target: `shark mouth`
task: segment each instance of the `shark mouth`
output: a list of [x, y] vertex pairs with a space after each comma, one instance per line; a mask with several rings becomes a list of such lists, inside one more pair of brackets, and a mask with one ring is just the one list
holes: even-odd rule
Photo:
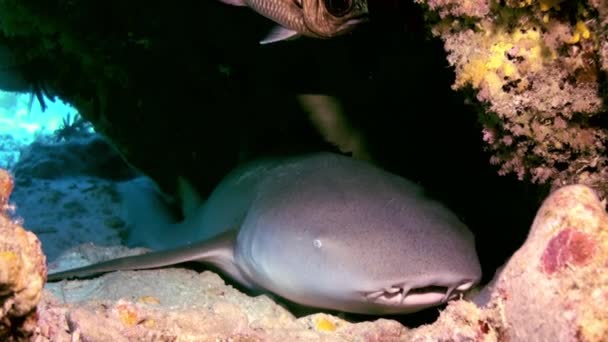
[[473, 286], [474, 282], [471, 281], [454, 287], [436, 286], [431, 286], [416, 288], [411, 288], [404, 284], [392, 286], [378, 291], [364, 292], [363, 295], [368, 302], [385, 305], [394, 306], [420, 306], [444, 303], [456, 297]]

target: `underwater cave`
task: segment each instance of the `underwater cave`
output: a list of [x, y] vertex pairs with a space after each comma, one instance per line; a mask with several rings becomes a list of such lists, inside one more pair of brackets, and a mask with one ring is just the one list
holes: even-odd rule
[[[0, 197], [9, 218], [38, 236], [49, 270], [66, 269], [97, 261], [142, 253], [141, 248], [160, 249], [193, 243], [200, 235], [177, 223], [194, 212], [203, 212], [201, 222], [219, 224], [223, 230], [243, 224], [243, 216], [226, 219], [228, 209], [241, 210], [246, 200], [228, 191], [224, 200], [220, 182], [235, 168], [259, 160], [282, 160], [324, 151], [356, 159], [407, 180], [442, 206], [436, 217], [417, 220], [422, 225], [448, 212], [471, 231], [482, 274], [479, 285], [487, 285], [532, 235], [530, 228], [547, 196], [563, 185], [587, 184], [603, 198], [605, 194], [605, 116], [605, 86], [608, 49], [602, 42], [606, 35], [607, 4], [578, 1], [588, 12], [543, 1], [527, 7], [484, 1], [326, 1], [301, 0], [292, 5], [303, 11], [316, 2], [337, 19], [364, 8], [367, 20], [344, 33], [322, 38], [307, 21], [308, 33], [261, 45], [261, 40], [295, 33], [273, 30], [280, 20], [262, 12], [272, 0], [237, 7], [220, 1], [179, 2], [29, 1], [0, 1], [0, 166], [12, 175], [8, 192]], [[125, 336], [141, 340], [227, 338], [240, 335], [257, 340], [284, 340], [293, 324], [335, 340], [358, 340], [367, 334], [406, 341], [420, 335], [441, 340], [443, 330], [481, 333], [488, 341], [516, 334], [493, 320], [489, 310], [469, 313], [471, 300], [451, 311], [446, 303], [409, 314], [348, 313], [299, 305], [266, 290], [270, 304], [243, 285], [246, 281], [223, 276], [228, 265], [186, 263], [185, 270], [202, 276], [185, 281], [182, 274], [163, 273], [164, 289], [146, 294], [157, 273], [134, 273], [125, 277], [82, 280], [86, 286], [113, 288], [102, 295], [65, 294], [73, 282], [49, 282], [37, 308], [15, 313], [0, 328], [0, 338], [17, 340], [39, 335], [50, 340], [80, 333], [94, 341], [106, 336]], [[541, 259], [545, 272], [569, 265], [588, 265], [602, 243], [569, 227], [549, 242]], [[203, 327], [222, 323], [222, 329], [177, 329], [166, 308], [149, 309], [160, 303], [187, 307], [196, 301], [222, 320], [202, 315], [192, 321]], [[88, 306], [99, 302], [122, 327], [94, 328]], [[533, 60], [555, 52], [563, 61], [563, 82], [538, 77], [553, 64]], [[67, 315], [70, 328], [53, 336], [65, 323], [45, 318], [33, 325], [22, 323], [36, 311], [41, 318], [56, 309]], [[560, 90], [571, 86], [586, 94], [580, 102], [564, 99]], [[475, 323], [440, 323], [430, 330], [445, 309], [446, 317], [468, 317]], [[311, 192], [311, 188], [280, 197], [277, 209]], [[433, 284], [414, 289], [410, 294], [455, 290]], [[388, 289], [380, 296], [407, 295], [407, 283]], [[373, 250], [355, 250], [351, 258], [372, 259]], [[297, 180], [313, 178], [317, 169], [304, 169]], [[579, 67], [592, 53], [596, 67]], [[171, 293], [177, 286], [187, 293], [185, 299]], [[531, 22], [546, 26], [541, 30], [527, 29]], [[162, 232], [157, 220], [172, 222]], [[322, 244], [322, 238], [314, 240], [317, 248], [332, 248]], [[274, 325], [256, 321], [286, 319]], [[206, 219], [211, 211], [219, 213], [217, 219]], [[224, 249], [224, 239], [210, 240]], [[237, 174], [246, 184], [250, 173]], [[577, 323], [584, 332], [592, 323]], [[57, 304], [50, 297], [64, 293]], [[487, 42], [475, 34], [486, 32]], [[385, 209], [369, 209], [370, 216]], [[281, 171], [271, 176], [279, 183]], [[594, 312], [590, 321], [604, 317]], [[345, 246], [357, 244], [346, 237]], [[531, 43], [541, 40], [542, 50]], [[436, 255], [457, 252], [437, 250]]]

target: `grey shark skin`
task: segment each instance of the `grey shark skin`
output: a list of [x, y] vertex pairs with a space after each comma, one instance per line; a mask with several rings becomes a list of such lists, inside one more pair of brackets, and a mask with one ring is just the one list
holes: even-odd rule
[[367, 0], [219, 0], [224, 3], [237, 6], [246, 6], [280, 25], [259, 43], [266, 44], [295, 38], [299, 36], [305, 36], [323, 39], [327, 39], [350, 32], [357, 25], [368, 20], [368, 11]]
[[426, 196], [423, 190], [416, 184], [362, 161], [332, 153], [318, 153], [288, 159], [259, 161], [236, 169], [221, 182], [197, 213], [196, 224], [206, 237], [199, 242], [170, 250], [117, 259], [85, 267], [49, 275], [50, 281], [74, 277], [82, 277], [109, 271], [163, 267], [187, 261], [198, 261], [214, 265], [245, 286], [272, 292], [301, 305], [347, 312], [382, 315], [409, 313], [440, 304], [459, 295], [480, 281], [481, 271], [472, 234], [456, 216], [440, 203]]

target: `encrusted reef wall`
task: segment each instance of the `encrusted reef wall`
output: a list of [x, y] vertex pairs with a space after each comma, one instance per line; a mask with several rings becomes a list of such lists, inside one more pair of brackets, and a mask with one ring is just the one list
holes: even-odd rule
[[479, 0], [454, 1], [450, 0], [415, 0], [427, 8], [427, 20], [432, 26], [432, 32], [444, 41], [450, 64], [455, 67], [456, 76], [453, 89], [473, 89], [474, 96], [479, 105], [480, 120], [483, 125], [483, 138], [492, 154], [490, 162], [499, 166], [499, 174], [516, 174], [519, 179], [540, 183], [550, 183], [555, 187], [567, 184], [582, 183], [592, 186], [604, 196], [608, 195], [608, 158], [606, 154], [606, 113], [608, 57], [608, 2], [604, 0], [511, 0], [501, 1]]
[[42, 290], [46, 280], [46, 259], [41, 249], [40, 242], [33, 233], [25, 230], [14, 220], [9, 217], [8, 213], [11, 209], [8, 200], [13, 187], [13, 180], [7, 171], [0, 169], [0, 341], [25, 341], [35, 331], [37, 318], [36, 307], [42, 296]]

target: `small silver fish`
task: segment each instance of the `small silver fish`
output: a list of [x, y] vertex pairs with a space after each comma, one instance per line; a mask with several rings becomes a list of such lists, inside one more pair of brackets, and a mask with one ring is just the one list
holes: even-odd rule
[[224, 3], [237, 6], [246, 6], [281, 25], [272, 30], [259, 44], [271, 43], [303, 36], [326, 39], [349, 32], [357, 25], [368, 20], [368, 9], [367, 0], [219, 0]]

